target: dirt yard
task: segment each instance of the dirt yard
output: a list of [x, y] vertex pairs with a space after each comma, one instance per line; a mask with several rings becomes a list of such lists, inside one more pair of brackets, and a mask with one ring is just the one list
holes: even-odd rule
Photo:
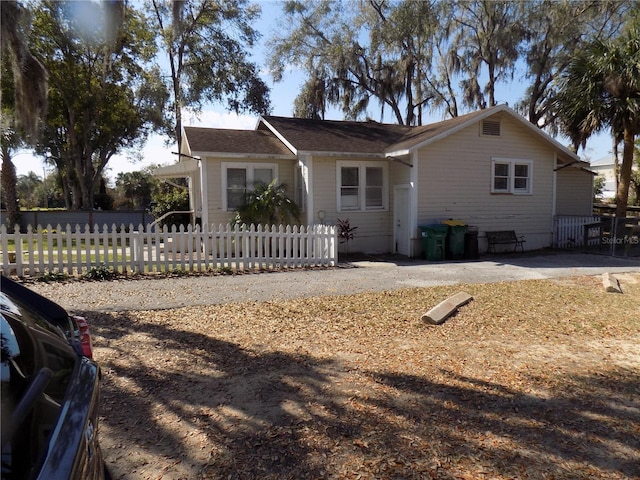
[[[542, 479], [640, 479], [640, 274], [618, 275], [625, 294], [604, 293], [600, 277], [407, 289], [390, 292], [269, 302], [252, 302], [157, 311], [86, 313], [92, 325], [96, 357], [103, 367], [103, 397], [100, 435], [106, 460], [115, 478], [138, 479]], [[468, 292], [475, 298], [442, 326], [422, 324], [420, 315], [459, 290]]]

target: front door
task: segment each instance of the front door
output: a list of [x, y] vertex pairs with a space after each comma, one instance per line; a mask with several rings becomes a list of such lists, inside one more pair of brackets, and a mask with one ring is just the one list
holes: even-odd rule
[[409, 194], [409, 185], [394, 186], [394, 253], [396, 253], [409, 256], [410, 250], [410, 233], [409, 235], [410, 223]]

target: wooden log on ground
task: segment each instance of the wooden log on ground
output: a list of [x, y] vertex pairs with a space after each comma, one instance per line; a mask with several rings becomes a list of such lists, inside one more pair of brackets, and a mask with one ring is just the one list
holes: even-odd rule
[[606, 292], [611, 293], [623, 293], [621, 287], [617, 278], [608, 272], [603, 275], [603, 286]]
[[443, 301], [422, 316], [422, 320], [433, 325], [439, 325], [456, 312], [462, 306], [470, 302], [474, 298], [466, 292], [460, 292]]

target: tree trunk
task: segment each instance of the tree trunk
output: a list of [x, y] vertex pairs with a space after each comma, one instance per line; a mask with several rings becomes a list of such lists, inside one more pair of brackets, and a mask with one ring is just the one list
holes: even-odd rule
[[612, 149], [614, 158], [614, 168], [613, 172], [615, 181], [615, 187], [616, 195], [619, 189], [620, 179], [620, 160], [618, 147], [619, 143], [619, 139], [614, 138], [613, 145]]
[[11, 158], [10, 150], [3, 145], [2, 152], [2, 176], [1, 180], [2, 190], [2, 195], [6, 208], [6, 216], [5, 223], [11, 232], [13, 230], [13, 226], [20, 223], [20, 214], [16, 188], [17, 180], [16, 170]]
[[92, 163], [92, 156], [91, 146], [87, 143], [84, 149], [85, 153], [81, 157], [81, 170], [78, 174], [80, 179], [80, 186], [82, 194], [82, 210], [92, 210], [94, 207], [94, 203], [95, 195], [94, 195], [96, 183], [94, 176], [94, 171]]
[[71, 208], [74, 210], [80, 210], [81, 206], [82, 196], [78, 180], [76, 175], [74, 171], [74, 176], [68, 179], [70, 189], [71, 199]]
[[630, 128], [625, 128], [623, 140], [623, 157], [622, 164], [620, 168], [620, 179], [617, 192], [616, 217], [626, 217], [631, 176], [633, 163], [634, 141], [634, 135]]

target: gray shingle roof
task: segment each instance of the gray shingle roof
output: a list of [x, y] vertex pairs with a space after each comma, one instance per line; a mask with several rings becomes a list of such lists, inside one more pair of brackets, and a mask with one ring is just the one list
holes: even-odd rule
[[265, 130], [242, 130], [220, 129], [197, 127], [184, 127], [185, 132], [191, 152], [225, 153], [234, 154], [292, 155], [292, 153], [272, 132]]
[[[388, 146], [398, 141], [411, 130], [411, 127], [369, 121], [365, 122], [316, 120], [270, 116], [266, 116], [262, 118], [277, 131], [298, 151], [361, 153], [375, 154], [384, 152]], [[259, 129], [267, 129], [266, 125], [260, 124]]]
[[[291, 155], [300, 151], [313, 152], [378, 155], [404, 153], [427, 142], [441, 138], [482, 119], [499, 112], [506, 112], [528, 125], [527, 121], [519, 116], [504, 104], [428, 125], [416, 127], [380, 123], [373, 121], [359, 122], [349, 121], [318, 120], [270, 116], [262, 117], [256, 130], [232, 130], [195, 127], [184, 127], [191, 153], [213, 153], [243, 155]], [[544, 133], [531, 125], [531, 130], [554, 144], [573, 160], [578, 157]]]

